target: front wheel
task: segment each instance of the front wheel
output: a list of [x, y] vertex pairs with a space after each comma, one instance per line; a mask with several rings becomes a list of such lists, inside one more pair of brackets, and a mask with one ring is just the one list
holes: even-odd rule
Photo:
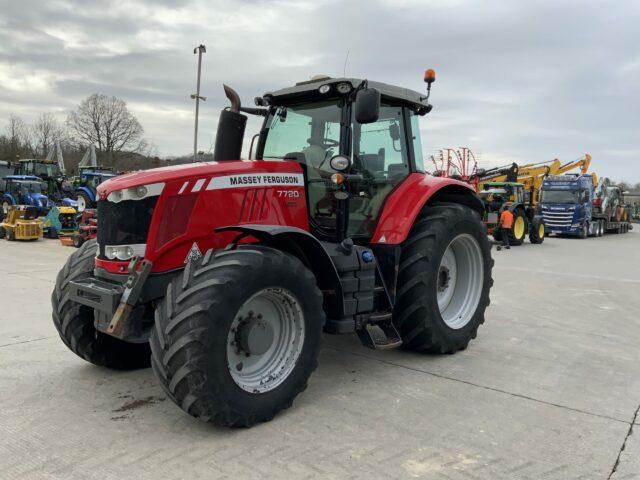
[[91, 207], [91, 201], [87, 194], [83, 192], [79, 192], [77, 198], [77, 211], [80, 213], [87, 209]]
[[89, 277], [93, 274], [96, 243], [94, 239], [71, 254], [62, 270], [58, 274], [55, 287], [51, 297], [53, 312], [53, 323], [65, 345], [78, 356], [93, 364], [113, 369], [128, 370], [148, 367], [150, 359], [149, 343], [130, 343], [97, 331], [94, 325], [94, 313], [92, 308], [76, 303], [69, 299], [70, 281]]
[[586, 239], [588, 237], [589, 231], [589, 227], [587, 223], [584, 223], [581, 230], [580, 234], [580, 238], [582, 239]]
[[426, 207], [416, 220], [402, 249], [398, 278], [398, 293], [393, 317], [402, 339], [404, 347], [412, 350], [442, 353], [453, 353], [467, 347], [470, 340], [476, 337], [478, 326], [483, 323], [485, 310], [489, 303], [489, 292], [493, 282], [491, 275], [493, 264], [486, 229], [476, 212], [465, 206], [451, 203], [443, 203], [435, 206]]
[[527, 218], [524, 211], [520, 207], [513, 212], [513, 224], [511, 229], [509, 233], [510, 237], [510, 245], [520, 246], [523, 243], [528, 229], [528, 223]]
[[316, 367], [324, 321], [323, 298], [312, 273], [294, 256], [264, 246], [251, 246], [216, 253], [210, 250], [201, 261], [189, 263], [182, 276], [175, 278], [168, 287], [166, 295], [156, 310], [156, 325], [151, 337], [152, 365], [155, 374], [169, 397], [190, 415], [218, 425], [247, 427], [272, 418], [278, 412], [289, 407], [296, 396], [306, 388], [309, 376]]

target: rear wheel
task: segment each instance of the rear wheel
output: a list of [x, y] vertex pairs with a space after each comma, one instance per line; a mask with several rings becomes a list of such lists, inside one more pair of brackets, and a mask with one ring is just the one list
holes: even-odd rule
[[6, 234], [6, 232], [5, 228], [0, 226], [0, 239], [1, 239], [5, 238]]
[[251, 246], [229, 251], [209, 251], [201, 261], [189, 263], [182, 276], [171, 281], [166, 295], [156, 310], [156, 326], [152, 334], [151, 345], [153, 370], [169, 397], [190, 415], [223, 426], [248, 426], [271, 419], [278, 412], [289, 407], [296, 396], [306, 388], [309, 376], [316, 367], [324, 321], [323, 298], [312, 273], [295, 257], [277, 250], [260, 246]]
[[97, 331], [94, 326], [94, 314], [92, 309], [68, 299], [70, 281], [89, 277], [93, 274], [96, 245], [95, 240], [86, 243], [83, 247], [71, 254], [64, 267], [58, 274], [55, 288], [52, 294], [53, 322], [65, 345], [78, 356], [93, 364], [114, 369], [125, 370], [148, 367], [150, 360], [149, 343], [129, 343]]
[[514, 245], [516, 246], [521, 245], [524, 241], [526, 233], [528, 229], [528, 224], [526, 216], [522, 209], [516, 209], [513, 213], [514, 219], [512, 228], [510, 232], [510, 245]]
[[484, 312], [489, 303], [489, 292], [493, 282], [491, 275], [493, 263], [485, 227], [476, 213], [469, 208], [458, 204], [443, 203], [435, 206], [425, 208], [415, 222], [402, 249], [398, 278], [398, 294], [394, 312], [394, 323], [400, 333], [404, 347], [412, 350], [442, 353], [453, 353], [466, 347], [471, 339], [476, 337], [478, 326], [484, 322]]
[[529, 239], [532, 244], [539, 244], [543, 243], [545, 236], [545, 227], [544, 220], [539, 216], [534, 216], [532, 222], [529, 235]]
[[16, 241], [15, 230], [14, 228], [10, 228], [6, 230], [6, 239], [9, 241]]

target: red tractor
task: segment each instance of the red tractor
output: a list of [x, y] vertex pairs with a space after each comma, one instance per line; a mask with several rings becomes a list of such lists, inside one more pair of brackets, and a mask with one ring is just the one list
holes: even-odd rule
[[[188, 414], [219, 425], [248, 426], [271, 419], [305, 389], [310, 375], [317, 365], [322, 331], [334, 334], [357, 333], [366, 347], [383, 349], [397, 347], [423, 352], [452, 353], [465, 348], [483, 322], [492, 283], [490, 246], [483, 221], [484, 205], [467, 183], [424, 174], [418, 118], [431, 110], [427, 95], [382, 83], [358, 79], [322, 77], [257, 97], [255, 108], [242, 107], [235, 91], [224, 86], [232, 107], [221, 112], [213, 162], [168, 167], [122, 175], [98, 186], [98, 235], [72, 254], [59, 274], [52, 297], [53, 321], [67, 347], [90, 363], [114, 369], [132, 369], [150, 366], [167, 395]], [[257, 139], [255, 160], [240, 161], [246, 114], [265, 117]], [[430, 87], [435, 77], [430, 70], [424, 78]]]

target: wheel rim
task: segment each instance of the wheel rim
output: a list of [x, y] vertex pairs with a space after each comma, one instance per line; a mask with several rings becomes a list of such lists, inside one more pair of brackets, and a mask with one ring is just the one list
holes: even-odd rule
[[476, 239], [468, 234], [461, 234], [453, 239], [447, 248], [441, 260], [437, 280], [437, 301], [440, 313], [445, 324], [453, 329], [460, 329], [467, 325], [473, 317], [480, 302], [484, 280], [484, 263], [480, 247]]
[[544, 224], [540, 224], [539, 228], [538, 235], [540, 239], [544, 238], [545, 230]]
[[4, 202], [3, 205], [3, 212], [6, 216], [8, 214], [9, 206], [8, 202]]
[[83, 212], [86, 208], [86, 204], [85, 200], [83, 196], [79, 195], [77, 198], [77, 206], [78, 212]]
[[515, 238], [519, 240], [520, 239], [522, 238], [524, 234], [525, 228], [524, 218], [522, 216], [518, 216], [515, 221], [514, 228], [514, 234]]
[[229, 371], [234, 382], [245, 391], [252, 393], [263, 393], [274, 389], [287, 379], [295, 367], [302, 350], [305, 334], [304, 317], [300, 304], [290, 291], [279, 288], [269, 288], [256, 293], [241, 306], [229, 329], [227, 340], [227, 359]]

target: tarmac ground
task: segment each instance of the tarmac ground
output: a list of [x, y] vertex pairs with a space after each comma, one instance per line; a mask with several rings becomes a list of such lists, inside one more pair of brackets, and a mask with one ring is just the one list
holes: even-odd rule
[[221, 429], [191, 418], [165, 397], [150, 369], [120, 373], [92, 366], [68, 351], [52, 325], [50, 298], [57, 272], [74, 249], [49, 239], [27, 244], [0, 240], [0, 479], [43, 479], [296, 478], [557, 479], [640, 479], [640, 227], [635, 230], [627, 234], [585, 239], [549, 238], [541, 245], [526, 244], [499, 252], [495, 251], [494, 285], [485, 323], [467, 350], [447, 356], [423, 355], [400, 350], [374, 351], [364, 348], [355, 335], [324, 337], [319, 368], [293, 406], [270, 422], [247, 429]]

